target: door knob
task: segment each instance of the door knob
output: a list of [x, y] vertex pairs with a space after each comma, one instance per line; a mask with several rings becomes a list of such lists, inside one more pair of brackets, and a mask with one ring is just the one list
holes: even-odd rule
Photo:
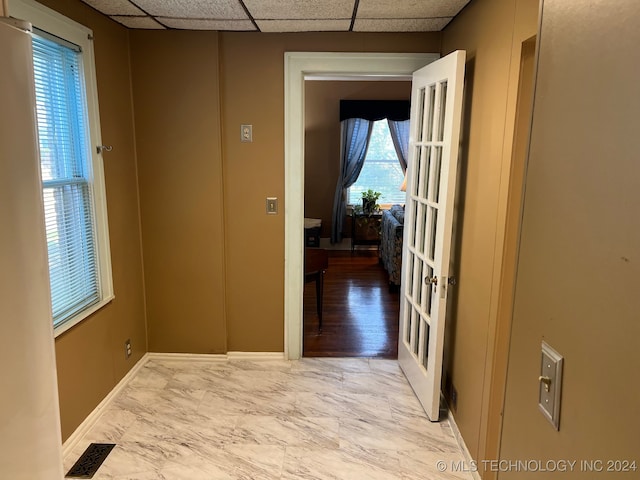
[[437, 277], [435, 276], [431, 277], [425, 277], [424, 280], [425, 285], [437, 285], [438, 281]]

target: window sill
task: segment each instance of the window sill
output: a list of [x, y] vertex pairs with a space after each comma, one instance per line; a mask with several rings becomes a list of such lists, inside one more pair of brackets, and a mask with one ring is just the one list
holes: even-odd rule
[[75, 316], [66, 321], [60, 325], [54, 328], [54, 338], [56, 338], [60, 335], [69, 330], [81, 322], [85, 319], [111, 302], [115, 297], [114, 295], [111, 295], [92, 305], [88, 308], [82, 311]]
[[[386, 204], [379, 204], [380, 210], [381, 211], [385, 210], [389, 210], [392, 206], [397, 204], [395, 203], [388, 203]], [[356, 205], [354, 205], [348, 204], [346, 208], [347, 215], [350, 215], [353, 211], [355, 209]], [[358, 205], [356, 206], [360, 206], [362, 205]]]

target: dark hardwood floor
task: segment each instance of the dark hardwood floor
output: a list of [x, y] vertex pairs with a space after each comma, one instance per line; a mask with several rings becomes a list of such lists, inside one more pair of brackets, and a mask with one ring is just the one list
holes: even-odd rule
[[329, 251], [329, 266], [325, 274], [324, 287], [323, 330], [319, 334], [316, 307], [315, 282], [305, 283], [304, 294], [303, 355], [309, 357], [366, 357], [397, 358], [397, 351], [399, 315], [399, 292], [389, 292], [387, 274], [378, 261], [377, 251], [357, 251], [352, 255], [347, 251]]

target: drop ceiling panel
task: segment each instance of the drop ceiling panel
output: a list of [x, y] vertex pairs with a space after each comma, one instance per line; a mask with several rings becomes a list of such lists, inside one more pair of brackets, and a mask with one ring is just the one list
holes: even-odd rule
[[[383, 32], [439, 31], [449, 23], [470, 0], [82, 0], [87, 4], [129, 28], [152, 29], [165, 28], [204, 30], [239, 31], [256, 31], [256, 24], [259, 30], [266, 32], [340, 31]], [[351, 25], [356, 3], [356, 19]]]
[[160, 17], [183, 18], [212, 19], [248, 19], [247, 15], [238, 0], [218, 0], [214, 1], [208, 0], [134, 0], [137, 5], [151, 15]]
[[169, 28], [191, 30], [206, 30], [229, 31], [256, 31], [254, 24], [249, 20], [220, 20], [198, 19], [170, 18], [159, 18], [159, 20]]
[[379, 19], [356, 19], [353, 30], [357, 32], [412, 32], [439, 31], [447, 25], [452, 18], [430, 18], [428, 19], [387, 19], [383, 20]]
[[128, 0], [83, 0], [89, 5], [101, 12], [107, 15], [132, 15], [143, 16], [146, 14]]
[[165, 29], [165, 27], [150, 17], [121, 16], [114, 15], [110, 17], [116, 21], [129, 28], [136, 29]]
[[455, 16], [470, 0], [396, 0], [392, 1], [386, 0], [360, 0], [358, 8], [357, 18], [390, 18], [403, 19], [420, 18], [451, 17]]
[[341, 20], [255, 20], [262, 32], [308, 32], [327, 31], [331, 32], [342, 31], [348, 31], [351, 23], [351, 19], [345, 19]]
[[349, 19], [353, 16], [354, 0], [315, 0], [311, 1], [289, 0], [244, 0], [245, 5], [250, 12], [254, 19], [278, 19], [282, 20], [297, 19], [309, 20], [312, 19], [323, 19], [327, 20], [336, 19]]

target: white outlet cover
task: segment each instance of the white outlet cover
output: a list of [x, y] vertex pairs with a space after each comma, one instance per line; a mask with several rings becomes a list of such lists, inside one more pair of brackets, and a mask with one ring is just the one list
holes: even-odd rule
[[244, 124], [242, 125], [241, 126], [241, 142], [252, 142], [252, 125]]

